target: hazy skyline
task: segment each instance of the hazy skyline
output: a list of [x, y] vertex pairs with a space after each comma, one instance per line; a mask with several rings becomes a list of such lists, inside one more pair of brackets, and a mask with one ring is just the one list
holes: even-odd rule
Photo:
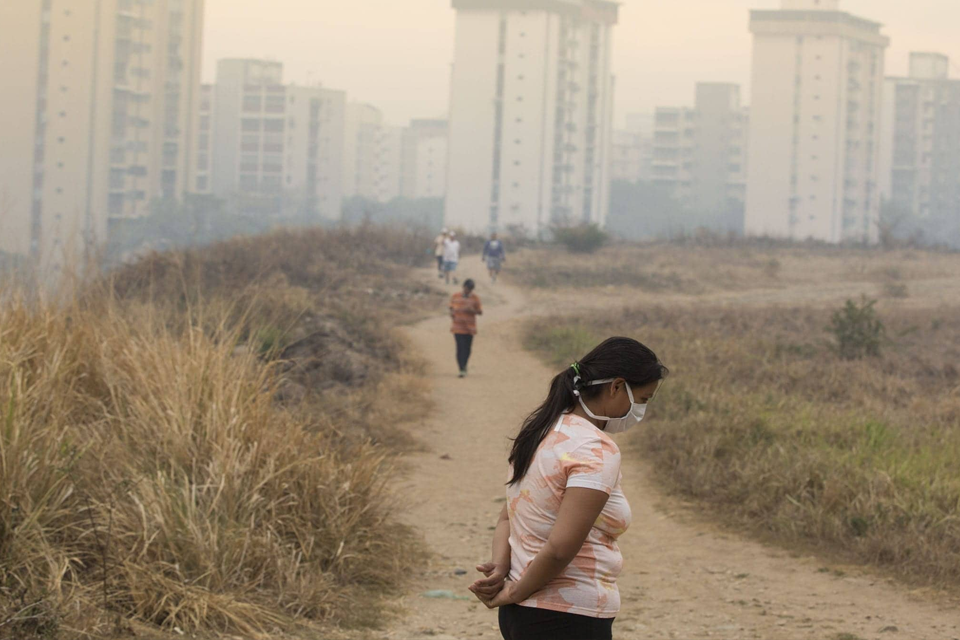
[[[212, 81], [217, 60], [226, 57], [261, 57], [284, 62], [287, 81], [320, 84], [347, 91], [351, 99], [380, 106], [390, 123], [405, 124], [410, 118], [444, 116], [447, 107], [455, 22], [450, 0], [363, 0], [356, 2], [285, 0], [207, 0], [204, 81]], [[616, 76], [616, 120], [618, 127], [627, 112], [652, 111], [655, 106], [691, 104], [696, 81], [728, 81], [744, 85], [744, 101], [749, 102], [751, 39], [748, 30], [748, 9], [778, 8], [781, 0], [624, 0], [614, 38], [614, 72]], [[887, 54], [887, 75], [905, 75], [909, 51], [939, 51], [952, 57], [952, 76], [960, 76], [960, 43], [955, 36], [960, 17], [960, 4], [954, 0], [842, 0], [842, 9], [885, 24], [884, 32], [893, 40]]]

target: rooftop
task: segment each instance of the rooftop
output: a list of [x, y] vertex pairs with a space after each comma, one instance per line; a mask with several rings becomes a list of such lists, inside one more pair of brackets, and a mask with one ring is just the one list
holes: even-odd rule
[[545, 11], [578, 17], [588, 20], [604, 22], [614, 25], [618, 20], [620, 3], [607, 0], [452, 0], [452, 7], [459, 11], [482, 11], [486, 10], [507, 11]]
[[751, 21], [808, 22], [816, 22], [829, 24], [850, 26], [866, 30], [879, 35], [883, 24], [863, 18], [841, 11], [817, 10], [751, 10]]

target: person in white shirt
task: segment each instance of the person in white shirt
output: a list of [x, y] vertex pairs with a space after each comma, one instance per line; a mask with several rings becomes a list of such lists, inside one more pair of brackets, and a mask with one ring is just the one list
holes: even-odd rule
[[456, 238], [456, 233], [451, 231], [448, 236], [443, 245], [443, 269], [446, 281], [446, 284], [450, 284], [452, 279], [453, 284], [458, 284], [458, 279], [454, 276], [460, 259], [460, 255], [461, 247], [460, 243]]
[[442, 279], [444, 276], [444, 245], [449, 235], [449, 231], [447, 228], [443, 228], [440, 234], [435, 238], [434, 245], [434, 254], [437, 261], [438, 277]]

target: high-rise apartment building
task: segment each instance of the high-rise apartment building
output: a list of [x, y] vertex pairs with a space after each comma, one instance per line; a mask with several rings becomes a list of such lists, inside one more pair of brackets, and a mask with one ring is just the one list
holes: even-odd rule
[[626, 115], [626, 126], [622, 129], [614, 130], [612, 137], [610, 174], [613, 181], [640, 182], [649, 182], [652, 178], [654, 119], [654, 113], [632, 113]]
[[404, 130], [402, 181], [401, 186], [402, 196], [409, 199], [442, 198], [446, 191], [446, 169], [448, 145], [448, 121], [440, 119], [416, 119]]
[[782, 9], [751, 11], [751, 28], [754, 38], [748, 187], [745, 224], [747, 235], [840, 242], [874, 242], [878, 239], [880, 139], [884, 52], [890, 41], [881, 32], [881, 25], [840, 10], [839, 0], [782, 0]]
[[349, 103], [346, 108], [343, 162], [343, 198], [360, 197], [375, 201], [378, 197], [377, 160], [381, 148], [382, 130], [384, 126], [382, 112], [372, 105], [359, 103]]
[[32, 0], [0, 3], [0, 20], [5, 32], [0, 44], [0, 85], [5, 86], [4, 117], [0, 119], [0, 249], [29, 256], [46, 272], [51, 274], [83, 259], [87, 252], [106, 240], [108, 219], [144, 216], [155, 199], [180, 197], [187, 188], [195, 159], [191, 142], [197, 123], [203, 0], [102, 0], [98, 2], [77, 2], [70, 0]]
[[189, 191], [201, 195], [209, 195], [213, 193], [212, 167], [213, 163], [213, 140], [214, 132], [213, 127], [215, 88], [213, 84], [204, 84], [201, 88], [201, 96], [198, 113], [197, 135], [195, 139], [196, 147], [196, 160], [194, 166], [194, 174]]
[[403, 166], [403, 146], [405, 134], [405, 128], [397, 126], [384, 126], [379, 129], [376, 143], [373, 170], [375, 178], [374, 190], [374, 199], [379, 202], [385, 203], [400, 197], [402, 192]]
[[213, 101], [213, 136], [212, 177], [213, 193], [219, 197], [232, 199], [240, 210], [251, 213], [257, 212], [267, 215], [281, 215], [283, 195], [284, 162], [287, 151], [287, 102], [286, 88], [283, 84], [283, 67], [281, 63], [260, 60], [226, 59], [218, 62]]
[[960, 80], [949, 78], [949, 57], [934, 53], [911, 53], [909, 78], [888, 78], [888, 86], [892, 94], [892, 138], [889, 142], [889, 199], [902, 210], [924, 218], [931, 217], [960, 219]]
[[734, 84], [720, 83], [699, 83], [696, 88], [695, 108], [661, 107], [655, 111], [652, 171], [654, 183], [668, 188], [676, 198], [695, 210], [703, 212], [720, 212], [742, 206], [745, 200], [749, 119], [749, 110], [741, 105], [740, 87]]
[[651, 179], [653, 148], [653, 139], [636, 132], [625, 130], [615, 130], [613, 134], [611, 154], [611, 166], [610, 171], [611, 179], [615, 181], [638, 182], [645, 182]]
[[357, 197], [378, 202], [385, 203], [401, 196], [404, 170], [404, 145], [407, 134], [404, 128], [385, 124], [382, 112], [372, 105], [360, 103], [349, 103], [346, 107], [343, 162], [343, 198]]
[[451, 88], [448, 174], [445, 212], [447, 224], [476, 232], [509, 227], [540, 235], [555, 224], [602, 223], [607, 213], [609, 193], [612, 106], [611, 45], [613, 27], [618, 19], [618, 4], [601, 0], [452, 0], [457, 13], [455, 55]]
[[288, 204], [304, 215], [314, 211], [327, 220], [339, 220], [341, 215], [342, 193], [342, 160], [344, 144], [344, 126], [346, 114], [346, 94], [341, 91], [315, 87], [287, 86], [287, 95], [289, 152], [286, 166], [284, 187]]
[[[206, 131], [209, 106], [209, 126], [213, 133], [209, 141], [200, 135], [201, 157], [204, 143], [210, 144], [212, 194], [229, 200], [240, 212], [267, 216], [316, 215], [332, 220], [339, 219], [341, 202], [341, 169], [344, 146], [345, 96], [342, 92], [316, 87], [304, 87], [283, 84], [283, 65], [277, 62], [248, 59], [227, 59], [219, 62], [216, 83], [201, 111], [199, 130]], [[203, 175], [197, 174], [197, 187], [205, 184]]]

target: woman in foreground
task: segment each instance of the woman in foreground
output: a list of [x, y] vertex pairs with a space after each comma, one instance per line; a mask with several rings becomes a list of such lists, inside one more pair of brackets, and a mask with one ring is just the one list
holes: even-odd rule
[[617, 541], [630, 525], [631, 511], [621, 489], [620, 451], [610, 435], [626, 431], [641, 421], [647, 404], [655, 395], [668, 370], [649, 348], [629, 338], [610, 338], [553, 379], [547, 399], [526, 420], [513, 445], [509, 460], [511, 469], [505, 505], [494, 533], [492, 562], [476, 568], [486, 576], [469, 588], [488, 608], [499, 608], [500, 629], [505, 640], [611, 640], [614, 619], [620, 611], [620, 599], [616, 581], [623, 565]]

